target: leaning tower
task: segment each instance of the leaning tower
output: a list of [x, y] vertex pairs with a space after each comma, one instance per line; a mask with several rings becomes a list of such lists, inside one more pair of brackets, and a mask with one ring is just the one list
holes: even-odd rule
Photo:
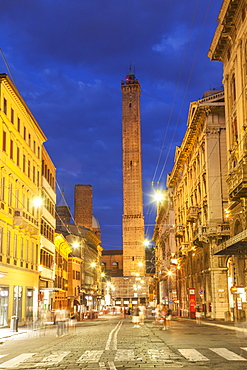
[[123, 216], [122, 220], [123, 238], [123, 276], [135, 276], [137, 272], [141, 276], [145, 276], [145, 260], [144, 233], [143, 201], [142, 192], [142, 169], [141, 146], [140, 104], [140, 85], [134, 74], [130, 69], [126, 77], [125, 81], [121, 81], [122, 97], [122, 158], [123, 162], [122, 166], [123, 170]]

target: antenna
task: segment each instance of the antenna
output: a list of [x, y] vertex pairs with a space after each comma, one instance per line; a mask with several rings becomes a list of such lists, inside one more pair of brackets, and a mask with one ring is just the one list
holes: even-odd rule
[[6, 67], [8, 71], [8, 73], [15, 85], [17, 84], [15, 82], [13, 76], [9, 67], [6, 59], [2, 50], [1, 48], [0, 51], [0, 52]]

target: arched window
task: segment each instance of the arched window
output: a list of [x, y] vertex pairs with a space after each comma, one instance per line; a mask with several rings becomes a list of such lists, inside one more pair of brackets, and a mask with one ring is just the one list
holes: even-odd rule
[[112, 264], [112, 270], [117, 270], [118, 268], [118, 262], [114, 261]]

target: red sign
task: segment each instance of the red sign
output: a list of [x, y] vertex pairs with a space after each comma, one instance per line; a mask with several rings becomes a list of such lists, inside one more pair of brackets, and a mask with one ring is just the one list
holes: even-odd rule
[[195, 293], [195, 289], [189, 289], [189, 294], [190, 310], [190, 318], [195, 318], [196, 306]]

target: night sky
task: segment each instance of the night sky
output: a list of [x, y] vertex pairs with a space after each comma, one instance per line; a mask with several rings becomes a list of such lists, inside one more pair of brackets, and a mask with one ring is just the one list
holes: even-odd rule
[[[45, 145], [56, 167], [58, 188], [64, 190], [66, 200], [73, 213], [74, 184], [89, 184], [93, 186], [93, 213], [100, 223], [102, 232], [102, 246], [106, 249], [118, 249], [122, 247], [122, 167], [121, 108], [121, 82], [125, 77], [131, 65], [142, 88], [141, 105], [143, 179], [145, 230], [148, 238], [152, 237], [156, 211], [151, 195], [154, 190], [165, 187], [167, 174], [171, 171], [174, 159], [175, 147], [180, 145], [186, 129], [187, 115], [190, 102], [200, 99], [205, 91], [222, 87], [222, 63], [212, 62], [206, 56], [217, 25], [217, 17], [223, 0], [20, 0], [1, 1], [0, 24], [1, 48], [7, 63], [1, 55], [0, 71], [10, 73], [17, 87], [48, 139]], [[58, 191], [57, 199], [59, 203], [62, 194]]]

